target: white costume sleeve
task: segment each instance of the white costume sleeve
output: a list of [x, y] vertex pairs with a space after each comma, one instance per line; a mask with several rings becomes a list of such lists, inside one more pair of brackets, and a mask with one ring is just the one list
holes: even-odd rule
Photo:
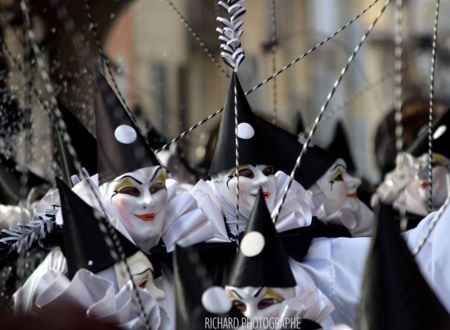
[[313, 240], [307, 256], [302, 264], [301, 264], [311, 276], [318, 287], [331, 301], [336, 309], [331, 314], [334, 324], [343, 323], [352, 326], [355, 319], [359, 302], [361, 284], [364, 271], [365, 260], [370, 242], [370, 238], [362, 237], [360, 238], [320, 238]]
[[[369, 250], [370, 242], [370, 237], [360, 237], [358, 238], [320, 238], [313, 241], [308, 254], [302, 265], [311, 276], [316, 284], [334, 304], [335, 308], [331, 315], [335, 324], [342, 323], [353, 327], [356, 319], [365, 265], [365, 260]], [[440, 221], [436, 226], [431, 236], [417, 257], [416, 260], [424, 276], [446, 308], [450, 311], [450, 241], [447, 234], [450, 227], [450, 213], [448, 209], [443, 215]], [[415, 228], [403, 234], [411, 251], [415, 248], [423, 238], [428, 229], [435, 213], [428, 216]]]
[[165, 222], [162, 234], [162, 238], [169, 252], [174, 250], [176, 243], [183, 245], [190, 245], [210, 239], [214, 236], [214, 227], [200, 207], [198, 207], [197, 202], [192, 196], [192, 195], [185, 191], [169, 199], [165, 208]]
[[193, 188], [190, 193], [196, 200], [198, 205], [206, 215], [214, 227], [214, 236], [213, 240], [218, 241], [229, 241], [229, 240], [225, 225], [224, 217], [221, 206], [215, 195], [213, 188], [206, 182], [201, 179]]
[[297, 284], [295, 296], [289, 305], [290, 308], [299, 312], [303, 317], [316, 322], [325, 326], [324, 322], [328, 322], [330, 313], [333, 311], [334, 307], [332, 303], [327, 297], [315, 284], [313, 280], [306, 270], [297, 262], [290, 258], [290, 265]]
[[[421, 250], [416, 256], [416, 260], [419, 265], [426, 280], [446, 309], [450, 312], [450, 241], [449, 237], [450, 221], [450, 207], [442, 215], [432, 232], [431, 235]], [[416, 228], [405, 233], [405, 237], [411, 250], [414, 250], [424, 238], [428, 232], [430, 225], [437, 213], [437, 212], [429, 214], [424, 220], [422, 220]]]
[[[285, 201], [278, 217], [276, 228], [278, 232], [281, 232], [296, 228], [308, 226], [311, 224], [313, 203], [311, 194], [304, 189], [297, 181], [293, 180]], [[289, 176], [279, 170], [275, 175], [277, 180], [277, 191], [276, 200], [281, 202], [283, 196], [286, 188], [289, 182]], [[278, 210], [278, 203], [272, 213], [272, 218]]]
[[32, 312], [34, 307], [37, 294], [41, 287], [39, 287], [47, 282], [41, 281], [47, 272], [51, 271], [57, 273], [61, 273], [65, 272], [67, 268], [65, 259], [60, 249], [58, 248], [54, 248], [26, 281], [23, 286], [16, 291], [13, 297], [14, 301], [14, 308], [15, 312]]
[[[47, 272], [41, 281], [45, 283], [42, 288], [36, 299], [36, 306], [41, 309], [49, 309], [60, 304], [69, 303], [75, 304], [85, 310], [87, 316], [116, 324], [123, 329], [140, 329], [145, 325], [143, 315], [134, 295], [131, 282], [127, 283], [116, 295], [113, 284], [108, 280], [96, 275], [85, 269], [80, 269], [70, 281], [64, 274], [51, 271]], [[147, 316], [147, 319], [152, 329], [166, 329], [165, 325], [168, 321], [165, 311], [161, 309], [156, 300], [145, 290], [138, 288], [138, 293]]]

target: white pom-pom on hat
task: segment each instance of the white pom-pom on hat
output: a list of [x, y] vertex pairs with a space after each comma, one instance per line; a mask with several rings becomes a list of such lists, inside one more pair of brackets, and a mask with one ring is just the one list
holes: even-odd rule
[[245, 122], [243, 122], [239, 124], [237, 128], [237, 136], [242, 139], [246, 139], [246, 140], [250, 139], [254, 136], [255, 132], [254, 128], [249, 124]]
[[216, 314], [223, 314], [228, 312], [232, 308], [232, 303], [230, 299], [223, 288], [218, 286], [212, 286], [204, 291], [201, 298], [203, 306], [208, 312]]
[[132, 127], [128, 125], [120, 125], [115, 129], [114, 134], [115, 137], [117, 141], [123, 144], [130, 144], [136, 141], [137, 137], [137, 133], [135, 129]]
[[250, 231], [252, 232], [247, 233], [243, 238], [240, 245], [240, 249], [242, 254], [247, 257], [253, 257], [259, 255], [262, 251], [265, 245], [265, 240], [263, 235], [259, 232], [255, 231]]

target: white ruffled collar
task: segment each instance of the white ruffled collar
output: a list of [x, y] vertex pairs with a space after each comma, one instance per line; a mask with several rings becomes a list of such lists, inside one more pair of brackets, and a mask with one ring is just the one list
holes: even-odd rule
[[[220, 196], [217, 192], [214, 181], [206, 181], [200, 180], [191, 191], [199, 206], [208, 217], [215, 227], [214, 239], [210, 241], [229, 241], [229, 239], [225, 223], [226, 219], [235, 219], [235, 205], [231, 205], [230, 202]], [[308, 226], [311, 224], [313, 203], [311, 196], [298, 182], [293, 181], [285, 202], [277, 221], [276, 226], [277, 231], [281, 232], [296, 228]], [[283, 172], [279, 171], [275, 174], [277, 181], [276, 202], [280, 203], [290, 177]], [[241, 220], [239, 224], [240, 231], [244, 231], [248, 219], [240, 215]], [[271, 212], [273, 217], [275, 215], [276, 207]]]
[[[75, 274], [74, 279], [70, 280], [62, 273], [56, 272], [52, 270], [48, 270], [38, 283], [36, 305], [39, 309], [48, 309], [63, 303], [71, 302], [84, 309], [87, 316], [117, 325], [123, 329], [140, 329], [143, 325], [142, 315], [138, 306], [134, 302], [132, 282], [128, 282], [120, 291], [116, 293], [112, 282], [92, 273], [85, 269], [81, 269]], [[136, 287], [143, 306], [153, 329], [167, 329], [167, 326], [170, 322], [168, 318], [167, 313], [147, 291]]]

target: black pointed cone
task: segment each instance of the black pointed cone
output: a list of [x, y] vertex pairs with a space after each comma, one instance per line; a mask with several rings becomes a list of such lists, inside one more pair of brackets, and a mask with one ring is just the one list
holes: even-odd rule
[[205, 329], [205, 318], [213, 315], [206, 311], [203, 306], [201, 301], [203, 292], [207, 289], [202, 280], [197, 274], [196, 269], [200, 265], [193, 262], [192, 254], [196, 252], [193, 247], [188, 247], [184, 248], [177, 246], [173, 257], [176, 303], [176, 330]]
[[[260, 117], [256, 117], [257, 123], [261, 131], [264, 132], [263, 139], [269, 151], [270, 150], [273, 161], [270, 165], [274, 166], [276, 170], [280, 170], [288, 174], [290, 174], [295, 164], [297, 158], [302, 148], [302, 144], [298, 142], [298, 137], [273, 124], [266, 121]], [[338, 158], [317, 146], [310, 146], [302, 158], [300, 165], [295, 174], [295, 179], [306, 189], [313, 185], [333, 164]]]
[[[69, 278], [72, 278], [79, 269], [84, 268], [96, 273], [114, 265], [116, 262], [112, 257], [109, 249], [105, 242], [104, 234], [100, 229], [98, 225], [97, 220], [94, 216], [93, 209], [87, 204], [66, 185], [60, 179], [56, 178], [57, 185], [59, 190], [61, 202], [63, 221], [64, 249], [64, 254], [67, 261]], [[118, 231], [113, 228], [111, 229], [115, 231], [127, 257], [137, 252], [138, 248]]]
[[254, 136], [248, 139], [239, 138], [239, 164], [262, 165], [272, 165], [272, 160], [262, 138], [263, 132], [259, 131], [256, 125], [255, 116], [252, 111], [236, 74], [237, 73], [233, 73], [231, 80], [227, 99], [220, 125], [212, 161], [209, 172], [211, 176], [219, 173], [223, 171], [227, 171], [235, 167], [235, 105], [235, 89], [236, 87], [237, 103], [238, 123], [248, 123], [254, 130]]
[[343, 125], [340, 120], [337, 124], [335, 131], [334, 136], [330, 144], [327, 149], [328, 152], [339, 158], [342, 158], [346, 163], [348, 172], [355, 172], [355, 166], [352, 155], [350, 150], [350, 146], [348, 140], [348, 138]]
[[[18, 204], [21, 198], [20, 194], [22, 185], [21, 178], [23, 173], [17, 170], [17, 163], [12, 159], [8, 159], [1, 154], [0, 155], [0, 204], [9, 205], [14, 205]], [[27, 176], [27, 185], [26, 189], [27, 193], [32, 187], [43, 185], [50, 185], [46, 180], [37, 175], [32, 172], [28, 171]]]
[[[150, 166], [159, 166], [160, 164], [154, 153], [150, 148], [144, 138], [136, 127], [103, 75], [97, 74], [97, 86], [99, 91], [96, 97], [96, 124], [97, 146], [98, 163], [99, 183], [101, 184], [110, 180], [124, 173]], [[119, 127], [126, 127], [128, 131], [131, 131], [135, 133], [136, 138], [129, 140], [125, 143], [116, 138]]]
[[[432, 126], [432, 149], [434, 153], [438, 153], [448, 158], [450, 158], [450, 110], [446, 110], [444, 114], [437, 119]], [[411, 144], [407, 151], [415, 157], [419, 157], [424, 154], [428, 152], [428, 130], [426, 124], [416, 140]]]
[[4, 156], [0, 154], [0, 203], [7, 205], [14, 205], [19, 203], [20, 199], [21, 179], [20, 181], [21, 174], [16, 168], [16, 164], [14, 160], [5, 158]]
[[[59, 110], [61, 111], [62, 117], [67, 128], [67, 132], [70, 136], [72, 145], [76, 152], [77, 157], [83, 167], [92, 175], [97, 173], [97, 157], [96, 140], [94, 137], [74, 115], [63, 105], [59, 103]], [[77, 173], [73, 166], [71, 174]]]
[[296, 135], [298, 135], [304, 131], [304, 125], [301, 113], [299, 111], [297, 117], [296, 129], [295, 131]]
[[147, 133], [147, 139], [150, 145], [153, 149], [158, 149], [165, 145], [168, 142], [166, 138], [162, 135], [153, 127], [151, 127]]
[[376, 330], [380, 329], [387, 330], [413, 330], [430, 329], [439, 330], [450, 329], [450, 320], [449, 315], [423, 277], [408, 247], [398, 231], [393, 225], [393, 217], [392, 208], [382, 205], [377, 212], [378, 220], [370, 251], [367, 260], [360, 307], [359, 330]]
[[265, 202], [261, 189], [260, 190], [249, 219], [245, 234], [254, 231], [261, 233], [263, 235], [265, 242], [263, 249], [258, 255], [252, 257], [248, 257], [239, 252], [233, 265], [230, 277], [229, 285], [236, 287], [245, 287], [249, 286], [256, 287], [262, 286], [283, 288], [296, 286], [296, 282], [292, 273], [285, 250], [273, 223]]

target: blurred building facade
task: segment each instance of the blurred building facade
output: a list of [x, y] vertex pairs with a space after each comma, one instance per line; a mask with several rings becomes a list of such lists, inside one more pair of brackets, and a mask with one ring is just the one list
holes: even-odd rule
[[[140, 107], [148, 121], [168, 138], [175, 137], [183, 130], [223, 106], [228, 86], [226, 74], [229, 70], [221, 60], [216, 28], [216, 17], [224, 14], [215, 0], [135, 0], [121, 5], [121, 11], [110, 9], [108, 3], [99, 1], [96, 15], [103, 25], [112, 27], [103, 39], [108, 54], [113, 62], [119, 88], [126, 97], [131, 108]], [[328, 106], [327, 112], [313, 142], [322, 146], [328, 146], [337, 121], [342, 120], [347, 130], [359, 174], [375, 182], [378, 176], [374, 153], [374, 137], [381, 120], [394, 104], [394, 6], [392, 2], [355, 59]], [[299, 113], [307, 127], [312, 124], [346, 61], [363, 34], [381, 9], [383, 2], [379, 1], [372, 9], [338, 36], [279, 76], [276, 81], [276, 101], [273, 81], [250, 94], [249, 100], [254, 110], [270, 119], [276, 118], [278, 124], [294, 132]], [[276, 66], [278, 70], [335, 31], [372, 2], [371, 0], [276, 0]], [[404, 2], [404, 30], [405, 54], [403, 88], [404, 98], [420, 95], [427, 97], [431, 57], [431, 38], [435, 0], [410, 0]], [[248, 90], [273, 73], [272, 42], [273, 21], [271, 0], [247, 0], [244, 4], [247, 9], [242, 44], [247, 54], [239, 73], [244, 89]], [[436, 97], [445, 101], [449, 98], [447, 53], [450, 49], [450, 40], [446, 36], [450, 23], [442, 18], [439, 27]], [[218, 123], [216, 118], [189, 136], [190, 160], [194, 163], [201, 161], [209, 131]], [[169, 3], [175, 6], [217, 61], [213, 63]], [[450, 12], [449, 4], [441, 4], [441, 18]], [[91, 104], [87, 113], [92, 118]]]

